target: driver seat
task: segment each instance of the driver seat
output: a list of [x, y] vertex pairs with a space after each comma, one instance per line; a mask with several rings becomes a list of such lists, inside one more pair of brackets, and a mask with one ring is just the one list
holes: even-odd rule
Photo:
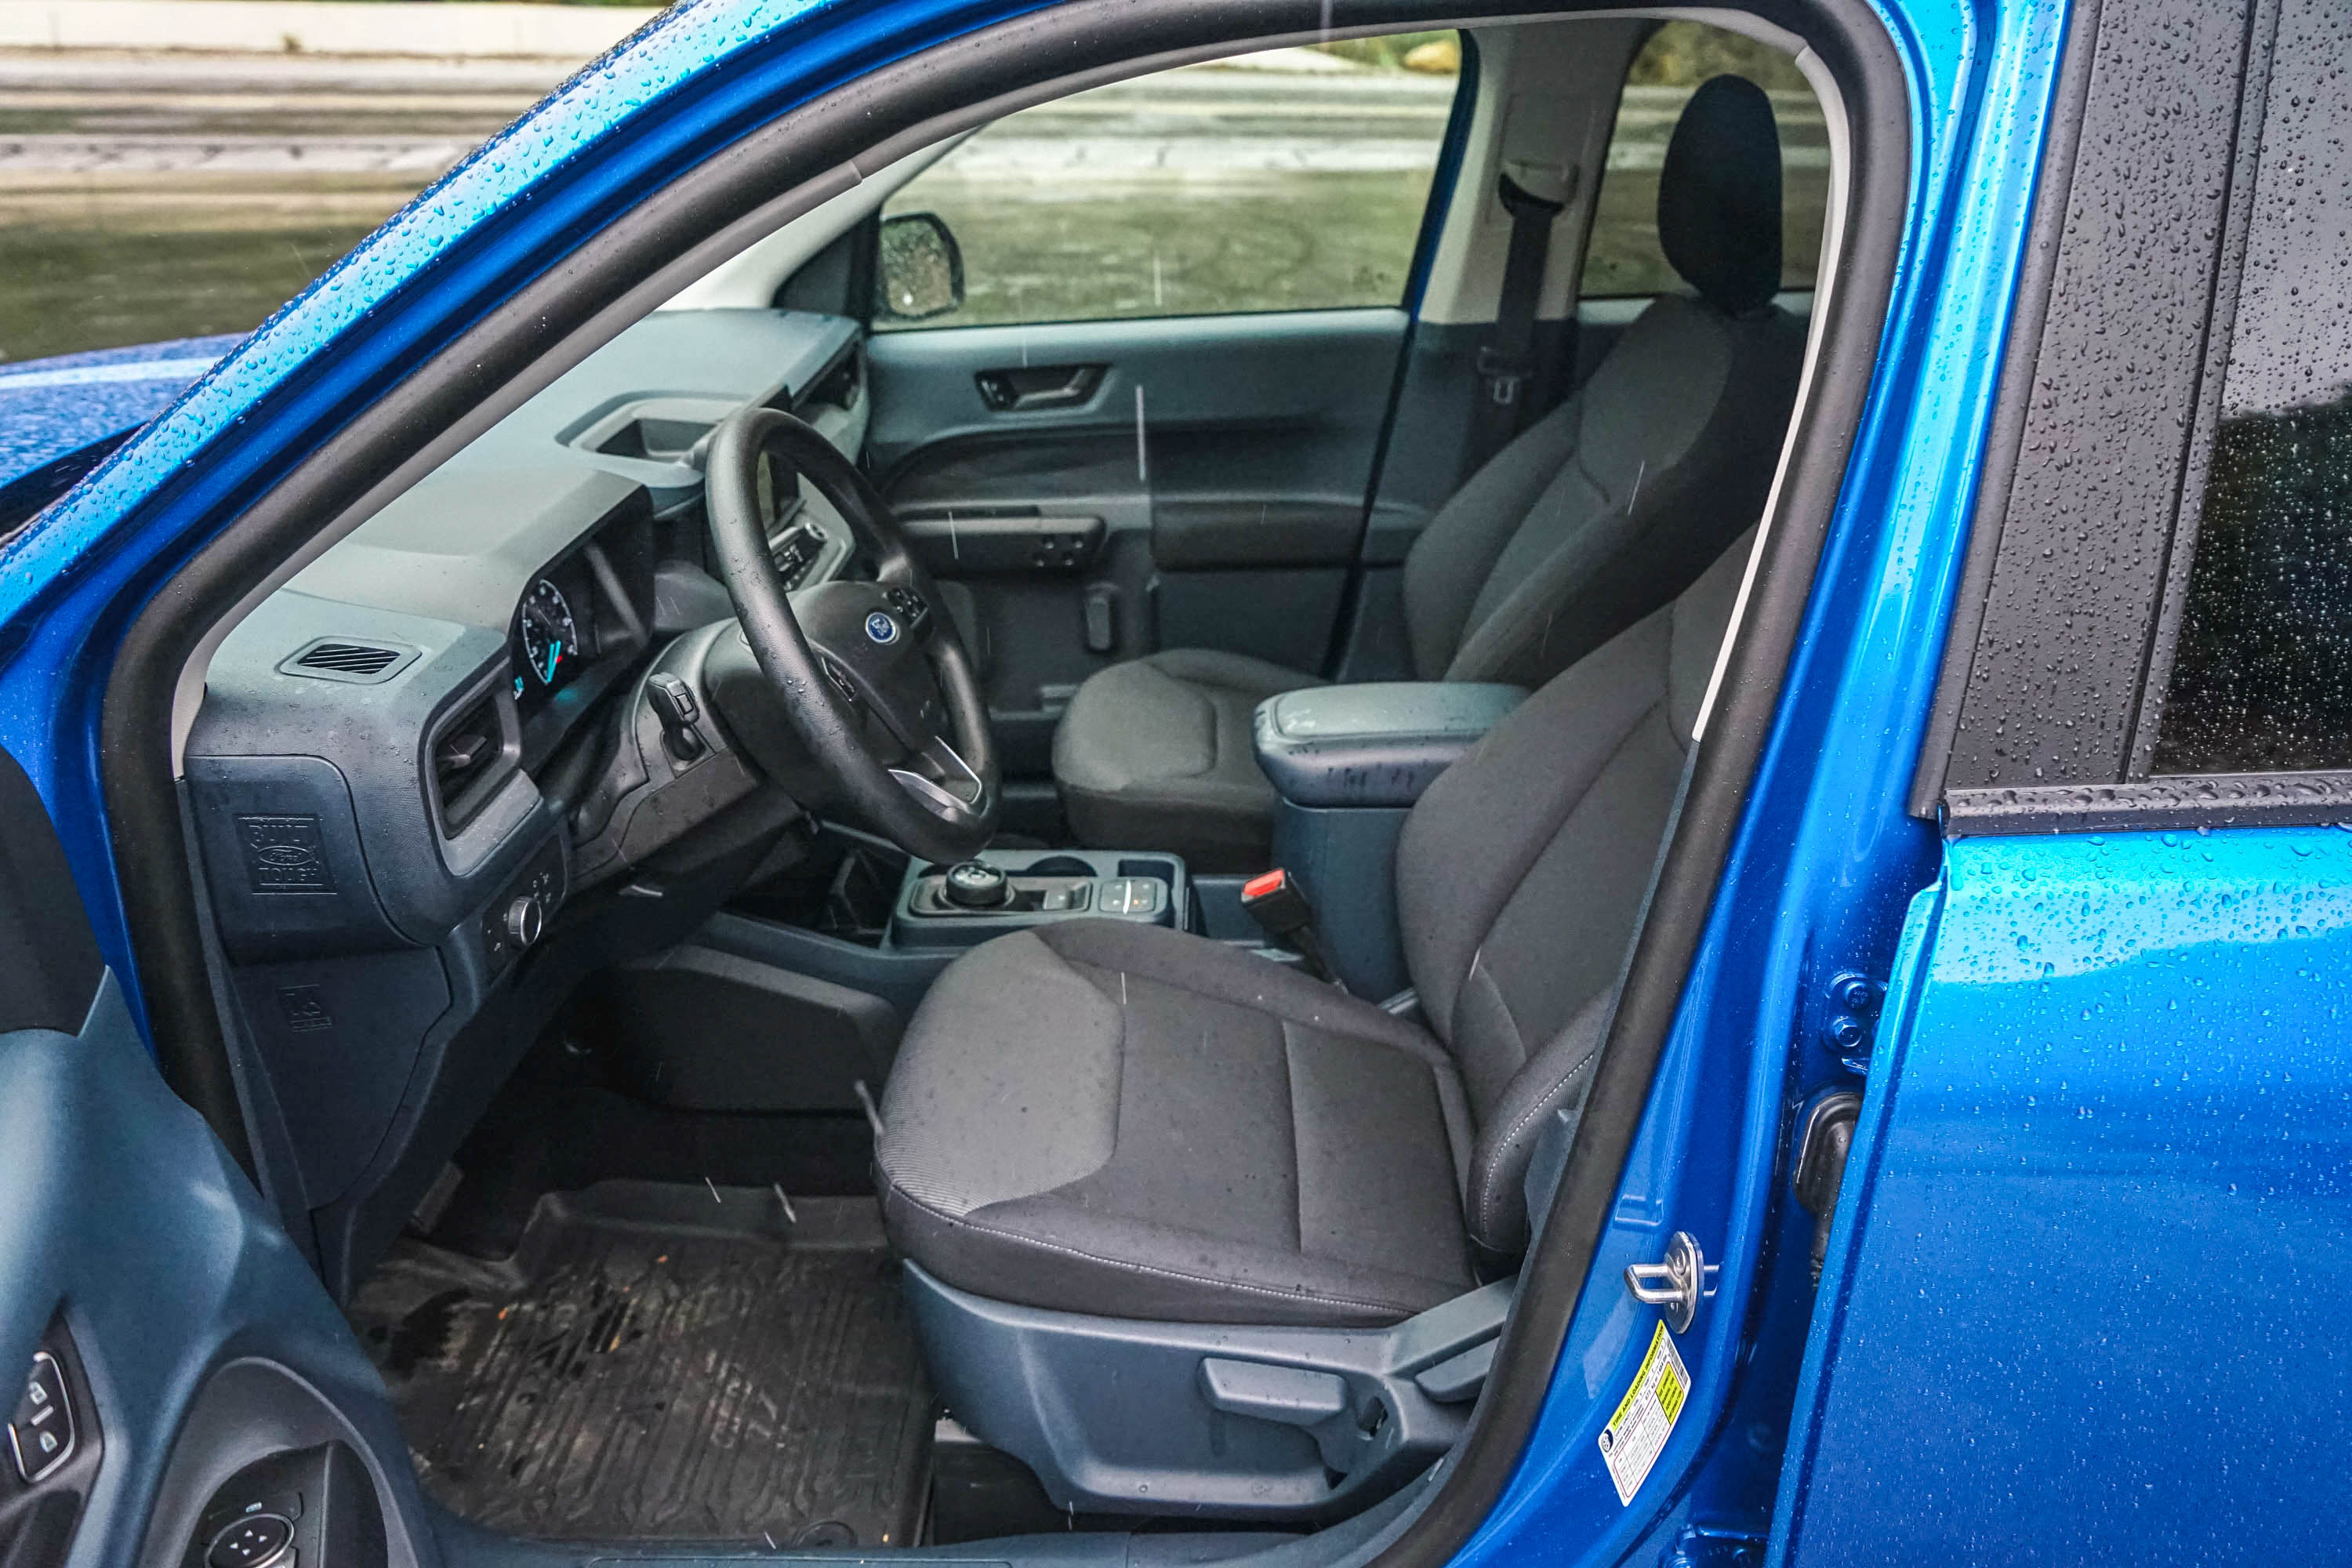
[[[1404, 946], [1427, 1027], [1239, 948], [1157, 927], [1079, 919], [990, 941], [950, 966], [910, 1021], [885, 1095], [877, 1158], [887, 1228], [903, 1255], [927, 1276], [988, 1302], [1165, 1324], [1377, 1329], [1463, 1295], [1524, 1249], [1529, 1230], [1523, 1180], [1538, 1137], [1563, 1110], [1571, 1132], [1748, 551], [1743, 539], [1684, 593], [1552, 679], [1431, 785], [1404, 824], [1394, 867]], [[936, 1370], [971, 1348], [927, 1342]]]

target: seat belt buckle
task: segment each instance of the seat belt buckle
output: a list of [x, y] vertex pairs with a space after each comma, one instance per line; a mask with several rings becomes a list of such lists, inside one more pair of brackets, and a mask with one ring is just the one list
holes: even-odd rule
[[1311, 974], [1338, 984], [1315, 921], [1313, 908], [1304, 890], [1286, 869], [1277, 868], [1252, 878], [1243, 885], [1241, 905], [1274, 944], [1299, 952]]
[[1274, 868], [1252, 878], [1244, 883], [1242, 892], [1243, 907], [1267, 935], [1281, 941], [1313, 923], [1313, 910], [1308, 900], [1285, 868]]

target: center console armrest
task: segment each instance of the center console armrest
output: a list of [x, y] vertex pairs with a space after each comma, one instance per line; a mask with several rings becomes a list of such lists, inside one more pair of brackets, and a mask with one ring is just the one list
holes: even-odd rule
[[1266, 700], [1255, 710], [1254, 737], [1256, 760], [1280, 795], [1294, 805], [1316, 807], [1404, 807], [1415, 802], [1429, 784], [1528, 695], [1526, 689], [1512, 685], [1450, 682], [1342, 684], [1287, 692]]

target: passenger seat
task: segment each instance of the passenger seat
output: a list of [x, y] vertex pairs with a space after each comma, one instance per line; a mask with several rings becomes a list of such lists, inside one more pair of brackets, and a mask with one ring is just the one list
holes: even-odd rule
[[[1540, 685], [1682, 592], [1761, 515], [1790, 415], [1806, 335], [1803, 322], [1773, 304], [1781, 272], [1781, 170], [1778, 134], [1766, 93], [1746, 79], [1723, 75], [1695, 92], [1675, 127], [1661, 173], [1656, 227], [1666, 259], [1696, 293], [1658, 297], [1626, 331], [1584, 386], [1486, 463], [1433, 519], [1406, 558], [1403, 588], [1412, 657], [1419, 679]], [[1081, 844], [1175, 850], [1203, 871], [1255, 869], [1267, 861], [1276, 795], [1253, 757], [1252, 712], [1265, 697], [1325, 683], [1315, 674], [1225, 652], [1178, 647], [1100, 670], [1078, 688], [1056, 732], [1052, 761], [1068, 819]]]

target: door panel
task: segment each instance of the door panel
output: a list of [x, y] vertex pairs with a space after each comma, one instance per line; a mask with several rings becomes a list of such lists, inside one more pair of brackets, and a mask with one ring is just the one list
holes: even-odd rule
[[141, 1040], [117, 982], [100, 966], [64, 858], [38, 797], [13, 760], [0, 752], [0, 1363], [11, 1383], [45, 1350], [60, 1364], [75, 1440], [54, 1470], [28, 1487], [0, 1438], [0, 1557], [16, 1568], [104, 1562], [177, 1568], [226, 1479], [257, 1460], [293, 1450], [288, 1463], [333, 1462], [341, 1489], [307, 1487], [311, 1506], [292, 1526], [317, 1563], [331, 1534], [352, 1568], [432, 1568], [437, 1558], [380, 1379], [319, 1282], [211, 1130], [166, 1088]]
[[[866, 347], [874, 414], [866, 450], [887, 494], [941, 578], [970, 587], [1008, 773], [1034, 778], [1050, 774], [1050, 734], [1071, 689], [1096, 669], [1162, 646], [1212, 647], [1314, 670], [1326, 661], [1362, 531], [1364, 496], [1408, 320], [1400, 309], [1365, 309], [877, 333]], [[1042, 387], [1055, 401], [1021, 403]]]
[[2336, 1494], [2352, 1415], [2352, 1383], [2342, 1373], [2340, 1303], [2352, 1285], [2352, 1053], [2344, 1048], [2352, 990], [2352, 837], [2336, 827], [1974, 839], [1950, 847], [1945, 881], [1915, 906], [1869, 1082], [1817, 1311], [1780, 1498], [1788, 1562], [2271, 1562], [2340, 1554], [2340, 1528], [2308, 1500]]

